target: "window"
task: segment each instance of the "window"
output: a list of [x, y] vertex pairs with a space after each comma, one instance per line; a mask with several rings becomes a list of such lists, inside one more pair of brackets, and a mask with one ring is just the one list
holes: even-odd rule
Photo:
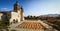
[[13, 19], [13, 23], [18, 23], [18, 20], [16, 19], [17, 20]]
[[15, 19], [13, 19], [13, 23], [15, 23]]

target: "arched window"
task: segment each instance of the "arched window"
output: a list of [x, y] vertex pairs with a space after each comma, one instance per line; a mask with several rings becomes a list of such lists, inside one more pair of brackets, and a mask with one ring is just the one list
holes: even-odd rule
[[13, 19], [13, 23], [15, 23], [15, 19]]

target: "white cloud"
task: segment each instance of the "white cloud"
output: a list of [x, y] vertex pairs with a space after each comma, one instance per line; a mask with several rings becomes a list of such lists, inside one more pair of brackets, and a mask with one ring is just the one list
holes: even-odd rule
[[8, 8], [1, 8], [1, 11], [8, 11]]
[[3, 9], [8, 9], [6, 8], [0, 8]]

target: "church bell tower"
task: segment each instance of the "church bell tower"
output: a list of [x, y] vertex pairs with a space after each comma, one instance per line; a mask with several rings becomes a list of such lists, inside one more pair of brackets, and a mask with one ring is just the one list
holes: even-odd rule
[[14, 5], [14, 12], [17, 12], [18, 13], [18, 17], [21, 17], [17, 19], [19, 20], [22, 21], [24, 20], [23, 12], [23, 9], [19, 4], [17, 0], [16, 3]]
[[16, 3], [14, 5], [14, 12], [16, 12], [21, 9], [20, 8], [18, 1], [16, 1]]

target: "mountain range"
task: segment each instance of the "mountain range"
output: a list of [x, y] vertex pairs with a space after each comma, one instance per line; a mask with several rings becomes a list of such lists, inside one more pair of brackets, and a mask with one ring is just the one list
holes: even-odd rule
[[48, 14], [46, 15], [40, 15], [42, 16], [51, 17], [55, 17], [60, 16], [60, 14]]

